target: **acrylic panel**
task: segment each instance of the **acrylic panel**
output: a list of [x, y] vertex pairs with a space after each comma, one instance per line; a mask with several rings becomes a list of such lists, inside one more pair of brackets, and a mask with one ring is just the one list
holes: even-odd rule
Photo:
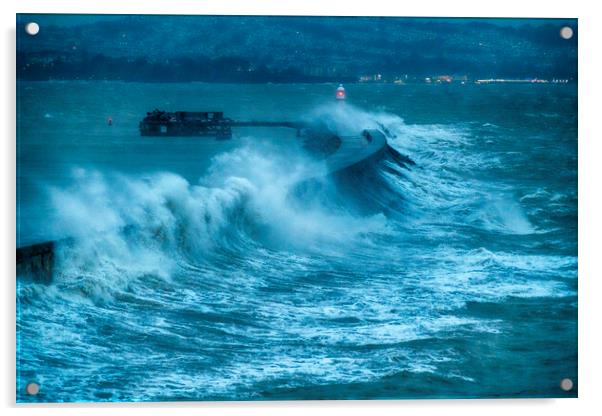
[[577, 19], [106, 15], [18, 14], [16, 23], [17, 83], [17, 311], [16, 402], [415, 399], [577, 397]]

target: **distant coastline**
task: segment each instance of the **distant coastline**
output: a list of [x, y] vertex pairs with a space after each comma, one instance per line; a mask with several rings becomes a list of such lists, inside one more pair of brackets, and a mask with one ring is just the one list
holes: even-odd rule
[[[108, 20], [102, 17], [95, 20], [87, 17], [76, 24], [70, 19], [50, 19], [45, 15], [19, 15], [18, 24], [24, 24], [31, 19], [39, 21], [41, 29], [38, 35], [30, 36], [23, 30], [17, 31], [17, 77], [24, 80], [112, 80], [150, 82], [273, 83], [373, 82], [380, 83], [437, 83], [498, 79], [529, 81], [577, 78], [577, 48], [578, 26], [576, 20], [523, 19], [508, 26], [490, 23], [496, 19], [437, 19], [300, 17], [228, 16], [124, 16]], [[572, 27], [575, 35], [569, 40], [561, 38], [559, 31], [564, 24]]]
[[547, 73], [543, 74], [495, 74], [471, 75], [460, 73], [451, 73], [435, 68], [418, 73], [402, 69], [356, 73], [349, 71], [316, 75], [295, 67], [256, 66], [242, 58], [219, 58], [215, 59], [186, 57], [161, 61], [139, 58], [112, 57], [101, 55], [90, 57], [86, 54], [67, 56], [56, 53], [31, 53], [17, 52], [17, 78], [21, 80], [39, 81], [60, 80], [92, 80], [165, 83], [196, 82], [219, 83], [329, 83], [340, 82], [344, 83], [405, 84], [488, 83], [566, 83], [576, 80], [576, 75]]

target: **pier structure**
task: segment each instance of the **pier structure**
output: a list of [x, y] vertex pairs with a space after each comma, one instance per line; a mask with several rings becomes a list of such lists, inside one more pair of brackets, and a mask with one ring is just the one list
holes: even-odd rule
[[55, 260], [55, 241], [49, 241], [17, 248], [16, 253], [16, 268], [17, 276], [28, 278], [40, 283], [51, 283]]
[[182, 111], [169, 112], [160, 110], [156, 110], [147, 113], [146, 117], [139, 123], [140, 136], [178, 137], [176, 136], [199, 137], [214, 137], [220, 139], [228, 139], [232, 137], [232, 128], [243, 127], [281, 127], [295, 129], [297, 130], [297, 136], [301, 136], [302, 130], [308, 127], [308, 123], [297, 121], [260, 121], [256, 120], [242, 121], [238, 121], [225, 117], [223, 112], [215, 111], [198, 112]]

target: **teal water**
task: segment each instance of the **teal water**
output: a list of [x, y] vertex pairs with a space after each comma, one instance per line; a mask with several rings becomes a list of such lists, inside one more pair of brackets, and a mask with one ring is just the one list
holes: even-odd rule
[[[334, 85], [143, 84], [108, 82], [18, 83], [17, 196], [17, 245], [74, 236], [74, 243], [60, 246], [53, 284], [38, 285], [22, 275], [17, 284], [17, 401], [111, 401], [570, 397], [577, 396], [577, 85], [347, 85], [349, 100], [344, 104], [332, 102]], [[390, 146], [417, 162], [409, 168], [387, 158], [335, 178], [324, 178], [317, 189], [299, 193], [303, 170], [311, 165], [292, 132], [282, 129], [239, 129], [231, 141], [191, 138], [140, 138], [137, 127], [144, 113], [153, 109], [220, 110], [233, 119], [324, 120], [339, 131], [387, 127]], [[24, 384], [34, 380], [42, 385], [39, 396], [25, 396]], [[569, 377], [576, 385], [569, 393], [559, 389], [560, 380]]]

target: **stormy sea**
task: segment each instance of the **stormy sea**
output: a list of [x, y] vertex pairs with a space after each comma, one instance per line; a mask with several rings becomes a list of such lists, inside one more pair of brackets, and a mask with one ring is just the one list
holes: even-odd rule
[[[52, 282], [39, 282], [29, 276], [17, 276], [17, 402], [466, 398], [577, 397], [577, 84], [461, 85], [349, 84], [347, 101], [336, 102], [333, 84], [170, 84], [103, 82], [19, 82], [17, 90], [17, 247], [50, 240], [58, 241]], [[407, 165], [388, 154], [337, 176], [320, 175], [320, 161], [308, 158], [293, 130], [282, 128], [239, 128], [231, 140], [191, 137], [141, 137], [137, 125], [147, 111], [161, 110], [220, 111], [234, 120], [319, 120], [337, 131], [375, 129], [386, 132], [389, 148], [415, 162]], [[29, 397], [23, 387], [32, 380], [40, 385], [40, 394]], [[567, 393], [558, 387], [563, 378], [572, 378], [575, 387]], [[312, 186], [303, 186], [309, 175], [314, 177]]]

